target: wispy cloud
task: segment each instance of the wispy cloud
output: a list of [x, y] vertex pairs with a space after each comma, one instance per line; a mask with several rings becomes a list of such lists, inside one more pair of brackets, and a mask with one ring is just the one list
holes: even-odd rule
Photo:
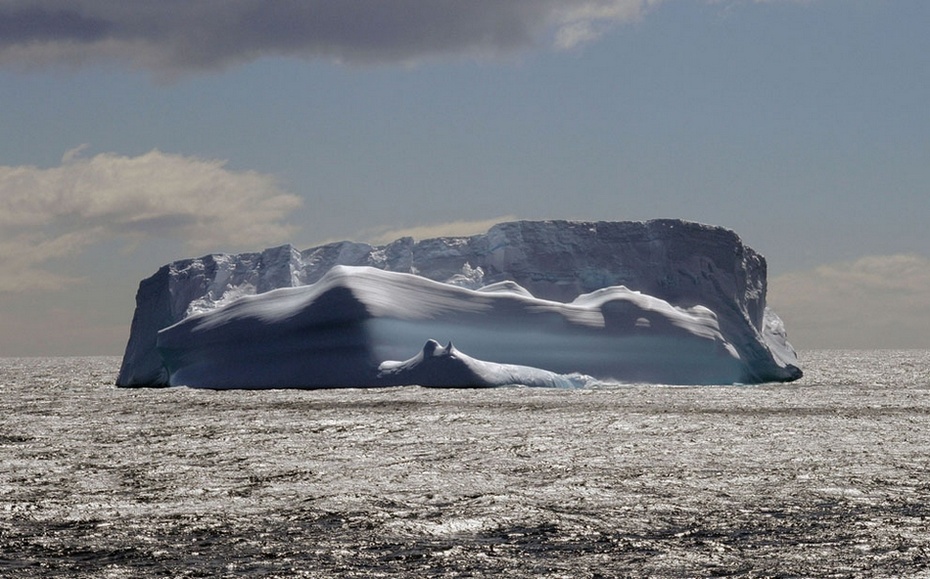
[[267, 56], [285, 55], [363, 63], [407, 62], [444, 55], [496, 55], [513, 53], [542, 43], [566, 49], [593, 40], [613, 25], [638, 19], [659, 0], [327, 0], [199, 0], [195, 2], [154, 2], [147, 0], [8, 0], [0, 3], [0, 64], [27, 67], [55, 64], [76, 65], [104, 61], [129, 61], [134, 66], [169, 74], [221, 68]]
[[57, 289], [76, 280], [45, 267], [49, 262], [78, 255], [95, 243], [116, 237], [136, 242], [158, 237], [179, 239], [191, 250], [216, 249], [225, 246], [239, 247], [281, 242], [293, 231], [285, 222], [288, 213], [300, 205], [300, 199], [281, 190], [273, 177], [251, 171], [228, 170], [224, 162], [162, 153], [156, 150], [134, 158], [105, 153], [84, 158], [77, 149], [66, 153], [60, 166], [49, 168], [26, 166], [0, 166], [0, 269], [5, 273], [0, 279], [0, 291], [23, 291], [35, 289]]
[[416, 239], [426, 239], [443, 236], [468, 236], [486, 232], [492, 226], [500, 222], [513, 221], [515, 217], [508, 215], [490, 219], [469, 221], [463, 220], [432, 224], [428, 224], [405, 228], [382, 228], [364, 231], [359, 233], [359, 238], [375, 244], [385, 244], [403, 237], [412, 237]]
[[920, 255], [865, 256], [854, 261], [820, 266], [812, 270], [790, 273], [775, 277], [770, 281], [769, 304], [784, 318], [792, 340], [802, 347], [842, 347], [863, 348], [930, 347], [930, 260]]

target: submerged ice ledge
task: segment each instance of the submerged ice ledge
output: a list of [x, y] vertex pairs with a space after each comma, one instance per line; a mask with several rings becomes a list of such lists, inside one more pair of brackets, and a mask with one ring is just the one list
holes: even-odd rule
[[117, 383], [122, 386], [183, 385], [214, 388], [309, 388], [387, 386], [407, 384], [441, 387], [483, 387], [510, 384], [576, 388], [593, 380], [688, 384], [745, 383], [794, 380], [802, 375], [780, 319], [765, 307], [765, 260], [725, 229], [672, 220], [645, 222], [521, 222], [498, 224], [485, 235], [417, 241], [403, 239], [382, 248], [346, 242], [299, 252], [288, 246], [259, 254], [219, 255], [169, 264], [140, 285], [132, 331]]

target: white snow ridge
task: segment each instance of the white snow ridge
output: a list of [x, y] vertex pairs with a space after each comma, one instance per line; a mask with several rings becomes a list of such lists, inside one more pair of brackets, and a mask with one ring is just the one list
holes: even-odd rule
[[380, 247], [350, 242], [333, 243], [301, 252], [289, 246], [236, 255], [213, 255], [170, 263], [140, 284], [130, 337], [116, 384], [127, 387], [180, 385], [211, 388], [293, 388], [374, 387], [415, 384], [433, 387], [486, 387], [508, 385], [579, 387], [594, 381], [687, 384], [722, 384], [796, 380], [802, 374], [781, 320], [765, 306], [766, 262], [730, 230], [677, 220], [641, 222], [520, 221], [497, 224], [483, 235], [415, 241], [408, 237]]

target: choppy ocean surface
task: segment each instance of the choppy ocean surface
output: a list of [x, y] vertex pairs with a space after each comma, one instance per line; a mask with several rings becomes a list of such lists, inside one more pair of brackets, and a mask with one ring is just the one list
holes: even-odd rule
[[577, 390], [531, 389], [437, 390], [412, 387], [373, 390], [279, 391], [130, 390], [113, 387], [119, 358], [0, 358], [0, 577], [536, 577], [709, 576], [930, 577], [930, 351], [810, 351], [801, 353], [806, 376], [798, 383], [747, 387], [620, 386]]

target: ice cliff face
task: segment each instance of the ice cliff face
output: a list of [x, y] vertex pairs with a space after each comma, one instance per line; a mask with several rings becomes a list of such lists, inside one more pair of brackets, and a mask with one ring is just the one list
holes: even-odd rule
[[345, 241], [299, 251], [288, 245], [256, 253], [212, 255], [170, 263], [140, 284], [130, 337], [117, 382], [121, 386], [169, 385], [172, 376], [157, 345], [159, 332], [194, 315], [217, 311], [245, 296], [264, 294], [275, 289], [315, 285], [335, 266], [365, 266], [389, 272], [406, 273], [466, 289], [484, 291], [508, 290], [546, 301], [566, 303], [599, 289], [621, 286], [661, 300], [677, 308], [704, 307], [714, 313], [723, 340], [732, 347], [744, 370], [741, 381], [795, 380], [801, 374], [779, 318], [766, 308], [766, 263], [763, 257], [742, 243], [736, 234], [726, 229], [675, 220], [657, 220], [645, 222], [618, 222], [522, 221], [497, 224], [484, 235], [416, 240], [405, 237], [382, 247]]

